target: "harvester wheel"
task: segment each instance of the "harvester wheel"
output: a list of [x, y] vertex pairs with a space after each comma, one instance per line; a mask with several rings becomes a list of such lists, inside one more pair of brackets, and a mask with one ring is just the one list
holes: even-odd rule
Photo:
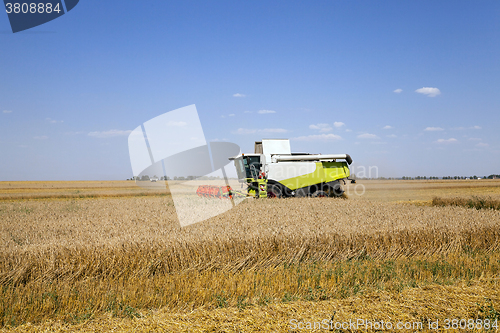
[[341, 197], [343, 195], [344, 191], [341, 186], [340, 184], [336, 184], [332, 187], [331, 192], [334, 197]]
[[282, 197], [282, 193], [280, 188], [278, 186], [270, 184], [270, 185], [267, 186], [267, 197], [270, 198], [280, 198]]
[[334, 182], [336, 183], [330, 184], [322, 189], [327, 193], [327, 196], [332, 197], [340, 197], [343, 195], [344, 191], [342, 187], [339, 182]]
[[319, 191], [314, 192], [312, 196], [315, 197], [326, 197], [328, 196], [327, 193], [321, 190], [317, 190]]

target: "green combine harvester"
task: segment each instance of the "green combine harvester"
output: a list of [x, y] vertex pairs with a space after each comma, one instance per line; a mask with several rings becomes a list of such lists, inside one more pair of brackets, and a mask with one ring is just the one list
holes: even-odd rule
[[[325, 154], [291, 153], [289, 139], [265, 139], [259, 142], [255, 142], [255, 154], [243, 154], [229, 158], [234, 161], [240, 183], [247, 183], [247, 195], [259, 198], [269, 197], [273, 198], [292, 197], [341, 197], [344, 192], [342, 186], [350, 175], [349, 165], [353, 162], [349, 154]], [[354, 183], [354, 180], [349, 180]]]

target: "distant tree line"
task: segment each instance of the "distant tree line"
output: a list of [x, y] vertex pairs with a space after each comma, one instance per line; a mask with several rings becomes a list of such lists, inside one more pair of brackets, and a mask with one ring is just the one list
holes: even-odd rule
[[126, 180], [145, 181], [150, 181], [151, 179], [164, 180], [178, 180], [183, 181], [199, 179], [200, 180], [219, 180], [223, 178], [211, 176], [204, 176], [200, 177], [196, 176], [185, 176], [187, 177], [179, 176], [175, 176], [171, 178], [167, 176], [158, 177], [155, 175], [151, 177], [147, 175], [142, 175], [141, 177], [135, 176], [128, 179]]
[[[445, 176], [441, 177], [429, 176], [431, 177], [424, 176], [420, 176], [412, 177], [404, 176], [400, 178], [392, 177], [364, 178], [366, 177], [356, 178], [355, 174], [351, 178], [363, 180], [364, 179], [392, 180], [433, 180], [442, 179], [446, 180], [477, 179], [500, 179], [500, 175], [492, 174], [492, 175], [480, 177], [476, 176], [476, 175], [468, 177], [460, 176]], [[178, 177], [176, 176], [171, 179], [170, 177], [166, 176], [159, 177], [155, 176], [151, 177], [147, 175], [144, 175], [140, 177], [132, 177], [126, 180], [149, 181], [152, 179], [162, 180], [178, 180], [183, 181], [199, 179], [200, 180], [219, 180], [223, 178], [211, 176], [210, 177], [206, 176], [199, 177], [197, 176]]]
[[492, 174], [494, 175], [480, 177], [476, 176], [476, 175], [468, 177], [462, 176], [450, 176], [436, 177], [432, 176], [430, 177], [422, 176], [410, 177], [404, 176], [399, 179], [406, 180], [424, 180], [428, 179], [435, 180], [439, 179], [452, 180], [473, 179], [500, 179], [500, 175], [496, 175]]

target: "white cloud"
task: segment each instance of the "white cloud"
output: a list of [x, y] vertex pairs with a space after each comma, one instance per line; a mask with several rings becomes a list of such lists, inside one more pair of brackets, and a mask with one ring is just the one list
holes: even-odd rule
[[398, 136], [394, 134], [390, 134], [392, 135], [387, 135], [388, 138], [395, 138]]
[[481, 142], [475, 145], [477, 147], [488, 147], [489, 145], [489, 144]]
[[468, 128], [464, 127], [455, 127], [451, 129], [453, 130], [465, 130], [469, 129], [478, 130], [482, 129], [482, 127], [475, 125], [477, 126], [467, 127]]
[[259, 132], [266, 133], [285, 133], [289, 132], [285, 129], [279, 128], [265, 128], [267, 129], [259, 130]]
[[454, 138], [449, 138], [451, 139], [439, 139], [435, 142], [438, 143], [444, 143], [442, 144], [454, 143], [458, 142], [458, 140]]
[[352, 132], [352, 130], [351, 129], [347, 129], [344, 131], [348, 132]]
[[238, 130], [231, 132], [234, 134], [238, 134], [242, 135], [247, 134], [252, 134], [257, 132], [257, 130], [253, 129], [248, 129], [241, 128], [237, 129]]
[[69, 132], [63, 133], [66, 135], [78, 135], [87, 133], [83, 131], [82, 131], [79, 131], [75, 132]]
[[47, 140], [48, 138], [48, 136], [44, 135], [40, 136], [35, 136], [34, 139], [39, 140]]
[[368, 133], [363, 133], [365, 134], [361, 134], [357, 136], [357, 138], [366, 139], [378, 139], [379, 137], [377, 135]]
[[428, 96], [429, 97], [434, 97], [441, 94], [440, 90], [438, 88], [432, 87], [424, 87], [416, 90], [414, 91]]
[[280, 128], [275, 128], [255, 129], [251, 129], [239, 128], [238, 130], [234, 131], [231, 132], [234, 134], [239, 134], [241, 135], [259, 133], [263, 134], [270, 133], [286, 133], [289, 131], [288, 130]]
[[50, 118], [46, 118], [47, 121], [54, 124], [57, 123], [62, 123], [65, 121], [59, 120], [55, 120]]
[[187, 125], [187, 123], [182, 121], [169, 121], [167, 124], [167, 126], [174, 127], [183, 127]]
[[233, 97], [246, 97], [246, 95], [244, 94], [239, 93], [235, 93], [234, 95], [233, 93]]
[[342, 139], [339, 135], [333, 134], [329, 133], [331, 134], [320, 134], [316, 135], [302, 136], [294, 138], [292, 138], [292, 140], [301, 141], [335, 141], [342, 140]]
[[340, 122], [334, 122], [334, 126], [337, 128], [339, 128], [346, 125], [344, 124], [346, 123]]
[[124, 136], [128, 135], [133, 131], [129, 130], [118, 130], [112, 129], [114, 130], [102, 131], [97, 131], [88, 133], [88, 136], [99, 138], [106, 138], [120, 136]]
[[229, 117], [231, 117], [235, 116], [235, 114], [229, 114]]
[[428, 127], [423, 130], [425, 131], [443, 131], [444, 129], [440, 127]]
[[387, 125], [383, 127], [383, 129], [388, 130], [388, 129], [392, 129], [395, 128], [389, 125]]
[[261, 114], [272, 114], [277, 112], [273, 110], [272, 110], [259, 110], [258, 113]]
[[398, 93], [398, 94], [402, 92], [403, 90], [399, 88], [397, 89], [396, 89], [392, 92], [397, 93]]
[[13, 112], [10, 110], [3, 110], [3, 113], [8, 114]]
[[328, 132], [332, 130], [332, 127], [325, 123], [321, 123], [314, 125], [314, 124], [309, 126], [310, 129], [319, 130], [321, 132]]

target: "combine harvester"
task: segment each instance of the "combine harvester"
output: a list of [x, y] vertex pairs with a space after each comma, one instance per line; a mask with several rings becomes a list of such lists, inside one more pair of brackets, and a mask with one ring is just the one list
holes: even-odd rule
[[341, 197], [344, 192], [341, 182], [345, 185], [345, 181], [350, 175], [349, 165], [353, 162], [349, 154], [327, 154], [291, 153], [289, 139], [265, 139], [260, 142], [255, 142], [255, 154], [242, 154], [229, 159], [234, 161], [238, 176], [239, 182], [247, 185], [247, 195], [258, 198], [270, 197], [274, 198], [289, 197]]

